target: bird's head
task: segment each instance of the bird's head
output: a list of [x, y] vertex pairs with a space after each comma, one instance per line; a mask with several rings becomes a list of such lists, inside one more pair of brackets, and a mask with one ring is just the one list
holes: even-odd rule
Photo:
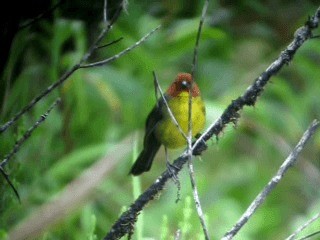
[[190, 88], [192, 87], [191, 91], [192, 97], [196, 97], [200, 95], [200, 91], [197, 85], [193, 80], [192, 82], [192, 78], [191, 74], [187, 73], [179, 73], [176, 78], [175, 80], [170, 86], [167, 91], [167, 94], [172, 97], [174, 97], [184, 95], [188, 96]]

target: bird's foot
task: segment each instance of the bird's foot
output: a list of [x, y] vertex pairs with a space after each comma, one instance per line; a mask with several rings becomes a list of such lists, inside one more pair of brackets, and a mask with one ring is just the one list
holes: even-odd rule
[[176, 171], [180, 169], [179, 168], [172, 164], [168, 161], [166, 161], [166, 166], [170, 175], [174, 181], [178, 181], [178, 176], [176, 175]]
[[172, 164], [168, 161], [166, 161], [166, 165], [169, 173], [172, 178], [172, 179], [174, 183], [177, 187], [177, 196], [176, 203], [180, 201], [181, 198], [180, 197], [181, 184], [177, 174], [176, 173], [177, 170], [179, 170], [179, 168]]

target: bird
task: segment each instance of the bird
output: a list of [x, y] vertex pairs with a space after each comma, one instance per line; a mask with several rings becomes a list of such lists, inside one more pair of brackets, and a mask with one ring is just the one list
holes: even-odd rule
[[129, 173], [135, 176], [139, 175], [150, 170], [155, 156], [162, 144], [165, 147], [167, 163], [169, 168], [170, 164], [167, 158], [167, 148], [172, 149], [176, 149], [187, 145], [187, 141], [175, 124], [164, 101], [165, 99], [171, 111], [184, 134], [188, 136], [189, 122], [189, 92], [192, 96], [192, 137], [194, 137], [202, 131], [205, 125], [206, 115], [205, 105], [198, 86], [192, 79], [192, 75], [188, 73], [179, 73], [173, 82], [164, 94], [164, 98], [160, 97], [146, 119], [145, 128], [145, 133], [143, 143], [143, 149], [134, 163]]

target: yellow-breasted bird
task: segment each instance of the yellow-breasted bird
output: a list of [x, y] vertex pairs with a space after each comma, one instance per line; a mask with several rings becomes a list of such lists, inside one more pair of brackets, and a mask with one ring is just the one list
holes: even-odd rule
[[[139, 175], [150, 170], [154, 158], [161, 145], [163, 144], [165, 148], [179, 148], [187, 145], [187, 142], [177, 127], [174, 123], [162, 98], [160, 98], [155, 106], [147, 117], [145, 128], [145, 133], [142, 151], [129, 172], [134, 175]], [[192, 136], [195, 136], [203, 130], [205, 123], [205, 106], [200, 94], [200, 90], [195, 82], [192, 83], [192, 76], [188, 73], [179, 73], [164, 95], [170, 109], [181, 128], [184, 133], [188, 136], [189, 102], [189, 92], [192, 94]], [[191, 85], [192, 87], [191, 92], [190, 89]]]

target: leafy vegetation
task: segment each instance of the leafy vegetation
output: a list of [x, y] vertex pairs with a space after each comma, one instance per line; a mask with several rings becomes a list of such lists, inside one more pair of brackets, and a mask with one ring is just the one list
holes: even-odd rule
[[[105, 66], [78, 70], [57, 90], [41, 101], [16, 124], [0, 136], [0, 153], [3, 158], [23, 134], [49, 107], [59, 95], [63, 103], [53, 110], [45, 121], [24, 144], [6, 168], [21, 197], [21, 205], [4, 179], [0, 179], [0, 238], [6, 239], [7, 234], [23, 233], [21, 226], [28, 226], [27, 231], [40, 232], [36, 239], [101, 239], [108, 231], [121, 212], [129, 206], [139, 192], [147, 188], [165, 168], [164, 151], [160, 151], [151, 171], [143, 175], [139, 180], [127, 174], [141, 146], [145, 118], [155, 103], [152, 70], [156, 72], [163, 90], [167, 87], [178, 72], [190, 72], [197, 29], [203, 1], [180, 1], [169, 2], [129, 1], [127, 13], [123, 12], [104, 43], [123, 37], [119, 43], [100, 49], [91, 61], [109, 57], [133, 44], [141, 37], [159, 24], [164, 26], [147, 41], [140, 46], [111, 64]], [[297, 53], [293, 61], [274, 78], [253, 108], [245, 108], [236, 126], [229, 126], [217, 140], [213, 139], [205, 153], [194, 161], [200, 196], [212, 239], [219, 239], [236, 221], [282, 163], [307, 127], [314, 118], [320, 119], [320, 51], [319, 38], [307, 42]], [[249, 85], [278, 55], [291, 40], [296, 29], [302, 25], [317, 8], [316, 1], [241, 1], [234, 4], [222, 1], [211, 2], [200, 42], [196, 79], [206, 103], [207, 125], [213, 122], [231, 101], [243, 93]], [[1, 124], [8, 120], [80, 59], [95, 38], [101, 27], [98, 23], [89, 25], [84, 14], [79, 19], [58, 8], [51, 20], [44, 19], [27, 28], [22, 29], [15, 38], [9, 60], [2, 78], [7, 88], [7, 96], [1, 104]], [[320, 175], [319, 171], [320, 133], [318, 133], [304, 151], [297, 164], [287, 175], [254, 216], [238, 235], [238, 239], [282, 239], [290, 235], [297, 227], [319, 211], [320, 206], [319, 195]], [[172, 239], [179, 228], [181, 232], [181, 239], [201, 239], [203, 235], [193, 201], [187, 168], [179, 175], [181, 183], [181, 201], [176, 204], [177, 188], [172, 182], [160, 196], [148, 206], [140, 217], [134, 237], [158, 239]], [[106, 157], [105, 164], [117, 156], [121, 156], [111, 170], [106, 172], [100, 181], [94, 181], [99, 175], [93, 174], [86, 181], [93, 182], [88, 195], [71, 195], [87, 185], [69, 185]], [[41, 210], [50, 205], [54, 207], [57, 217], [47, 221]], [[53, 202], [69, 191], [67, 202], [71, 203], [66, 210]], [[319, 220], [301, 235], [320, 230]], [[102, 17], [103, 0], [95, 15]], [[181, 151], [170, 151], [170, 158], [174, 159]], [[38, 225], [31, 219], [38, 219]], [[92, 9], [97, 10], [94, 3]]]

